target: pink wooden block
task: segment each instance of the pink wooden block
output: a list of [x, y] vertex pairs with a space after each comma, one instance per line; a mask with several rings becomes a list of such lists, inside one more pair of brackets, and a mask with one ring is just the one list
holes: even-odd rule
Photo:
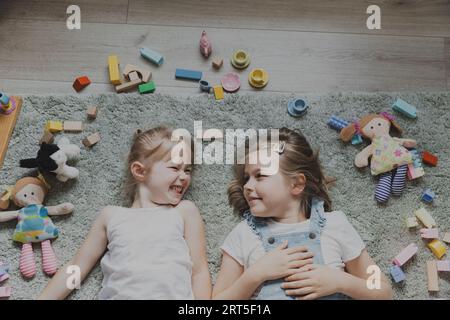
[[407, 262], [410, 259], [417, 253], [418, 249], [417, 245], [413, 243], [412, 243], [405, 248], [394, 258], [393, 263], [399, 266], [401, 266]]
[[438, 239], [439, 235], [438, 233], [438, 229], [436, 228], [424, 228], [420, 229], [420, 234], [422, 238], [429, 239]]
[[3, 298], [10, 297], [11, 293], [11, 287], [0, 287], [0, 298]]
[[438, 271], [450, 271], [450, 260], [446, 260], [442, 261], [439, 261], [435, 262], [437, 263], [437, 267]]
[[9, 274], [2, 274], [4, 275], [0, 276], [0, 283], [8, 279], [9, 278]]

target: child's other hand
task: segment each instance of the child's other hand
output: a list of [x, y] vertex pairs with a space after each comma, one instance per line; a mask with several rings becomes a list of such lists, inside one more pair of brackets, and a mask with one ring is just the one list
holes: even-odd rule
[[337, 269], [321, 265], [307, 265], [299, 269], [297, 273], [285, 278], [285, 282], [281, 285], [287, 295], [294, 296], [300, 300], [307, 300], [314, 299], [336, 293], [340, 291], [340, 280], [342, 277], [342, 271]]
[[298, 269], [308, 264], [312, 264], [313, 260], [312, 258], [314, 254], [308, 250], [307, 246], [299, 246], [287, 249], [288, 241], [284, 241], [282, 245], [267, 253], [254, 264], [249, 271], [253, 273], [261, 283], [268, 280], [272, 280], [282, 278], [293, 274], [298, 271]]

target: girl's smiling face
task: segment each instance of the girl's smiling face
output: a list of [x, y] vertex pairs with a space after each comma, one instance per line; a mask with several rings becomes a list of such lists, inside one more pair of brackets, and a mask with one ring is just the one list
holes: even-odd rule
[[150, 194], [150, 200], [157, 204], [167, 204], [176, 205], [181, 201], [191, 182], [191, 165], [179, 164], [174, 164], [171, 160], [167, 160], [156, 161], [151, 168], [150, 172], [146, 175], [144, 183], [147, 187]]
[[292, 206], [295, 199], [292, 194], [291, 180], [285, 176], [278, 170], [276, 174], [269, 175], [265, 174], [264, 169], [259, 163], [255, 164], [246, 164], [244, 178], [246, 182], [243, 187], [244, 191], [244, 196], [250, 208], [252, 215], [259, 217], [264, 217], [283, 218]]

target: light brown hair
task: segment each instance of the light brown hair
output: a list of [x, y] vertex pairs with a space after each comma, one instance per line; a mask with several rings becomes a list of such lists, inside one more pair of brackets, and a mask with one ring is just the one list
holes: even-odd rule
[[[329, 196], [325, 182], [325, 178], [319, 161], [318, 152], [314, 152], [305, 137], [299, 132], [284, 127], [279, 130], [279, 142], [285, 142], [284, 151], [280, 154], [279, 163], [279, 169], [282, 174], [288, 177], [295, 177], [302, 173], [306, 179], [305, 189], [299, 196], [301, 209], [305, 214], [308, 219], [310, 216], [310, 210], [313, 197], [321, 198], [324, 202], [325, 211], [331, 211], [331, 200]], [[245, 173], [245, 164], [237, 164], [234, 168], [234, 178], [228, 188], [228, 199], [235, 212], [241, 215], [250, 208], [244, 197]], [[246, 146], [246, 154], [248, 154], [248, 146]]]
[[45, 196], [48, 192], [48, 189], [44, 182], [43, 183], [40, 179], [33, 177], [26, 177], [17, 181], [14, 187], [11, 192], [11, 197], [10, 197], [17, 206], [20, 206], [16, 203], [15, 198], [16, 194], [22, 190], [22, 189], [28, 185], [33, 184], [39, 187], [43, 190]]

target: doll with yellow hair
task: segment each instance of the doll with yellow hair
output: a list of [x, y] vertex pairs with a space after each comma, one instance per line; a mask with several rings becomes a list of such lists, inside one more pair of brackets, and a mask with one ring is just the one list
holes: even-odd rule
[[412, 155], [407, 148], [414, 148], [417, 144], [415, 140], [391, 137], [390, 132], [390, 128], [395, 129], [400, 136], [403, 131], [395, 121], [393, 116], [385, 112], [378, 114], [370, 114], [365, 116], [358, 121], [349, 125], [340, 131], [340, 138], [345, 142], [350, 141], [354, 134], [359, 134], [373, 142], [364, 149], [355, 157], [355, 167], [362, 168], [369, 165], [369, 159], [371, 156], [371, 171], [372, 175], [380, 176], [375, 192], [375, 199], [381, 203], [386, 202], [389, 198], [391, 194], [398, 196], [403, 192], [406, 184], [406, 177], [409, 164], [413, 162]]
[[51, 275], [57, 271], [57, 260], [51, 244], [50, 240], [58, 237], [59, 232], [48, 215], [64, 215], [72, 212], [74, 207], [72, 203], [65, 203], [54, 206], [43, 206], [44, 199], [48, 191], [48, 187], [43, 179], [31, 177], [26, 177], [17, 181], [10, 193], [10, 199], [19, 207], [23, 207], [20, 210], [0, 212], [0, 222], [5, 222], [15, 219], [19, 219], [12, 240], [22, 243], [22, 250], [20, 260], [20, 270], [23, 276], [27, 278], [33, 277], [36, 272], [36, 268], [32, 245], [32, 243], [41, 243], [43, 262], [43, 269], [46, 274]]

